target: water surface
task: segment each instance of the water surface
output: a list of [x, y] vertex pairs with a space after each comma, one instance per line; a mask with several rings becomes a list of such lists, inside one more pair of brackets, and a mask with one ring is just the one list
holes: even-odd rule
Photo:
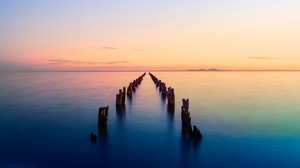
[[[147, 73], [142, 83], [131, 99], [126, 99], [126, 111], [117, 114], [115, 107], [115, 95], [120, 87], [127, 86], [129, 82], [141, 75], [141, 72], [46, 72], [36, 73], [0, 73], [0, 167], [122, 167], [126, 166], [131, 167], [247, 167], [300, 167], [300, 141], [300, 72], [152, 72], [156, 76], [164, 81], [167, 85], [175, 88], [176, 102], [175, 113], [168, 113], [166, 105], [166, 101], [161, 98], [159, 92]], [[180, 106], [182, 98], [189, 98], [192, 123], [200, 128], [204, 137], [202, 141], [196, 145], [181, 136]], [[110, 105], [107, 136], [101, 135], [97, 126], [98, 107]], [[91, 143], [88, 136], [92, 132], [97, 133], [98, 139], [96, 143]]]

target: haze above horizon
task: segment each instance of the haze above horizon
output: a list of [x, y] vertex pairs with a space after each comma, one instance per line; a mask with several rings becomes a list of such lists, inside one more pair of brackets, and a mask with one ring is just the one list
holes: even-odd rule
[[157, 1], [145, 1], [131, 0], [107, 1], [101, 0], [53, 1], [47, 0], [43, 1], [33, 0], [24, 1], [18, 0], [1, 0], [0, 5], [0, 71], [87, 71], [92, 70], [115, 71], [138, 70], [174, 70], [207, 69], [215, 68], [222, 70], [300, 70], [300, 0], [250, 0], [238, 1], [234, 0], [186, 1], [175, 0]]

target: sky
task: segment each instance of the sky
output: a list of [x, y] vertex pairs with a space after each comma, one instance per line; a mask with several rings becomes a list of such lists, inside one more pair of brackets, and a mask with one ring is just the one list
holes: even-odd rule
[[300, 70], [300, 0], [191, 0], [187, 1], [179, 0], [42, 0], [0, 0], [0, 71], [28, 71], [92, 70], [175, 70], [215, 68], [225, 70]]

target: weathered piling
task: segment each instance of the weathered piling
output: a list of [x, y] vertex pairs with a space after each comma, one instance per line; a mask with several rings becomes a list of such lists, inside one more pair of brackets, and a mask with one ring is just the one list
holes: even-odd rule
[[135, 81], [136, 81], [136, 84], [137, 86], [140, 85], [143, 79], [143, 78], [146, 74], [147, 73], [143, 73], [142, 75], [138, 77]]
[[181, 108], [181, 112], [182, 128], [183, 132], [188, 133], [191, 135], [192, 133], [191, 119], [189, 111], [189, 99], [182, 99], [183, 105]]
[[149, 74], [151, 77], [151, 78], [157, 87], [158, 87], [159, 79], [153, 75], [153, 74], [149, 72]]
[[189, 99], [182, 99], [183, 106], [185, 109], [189, 109]]
[[161, 91], [162, 96], [166, 97], [167, 96], [167, 92], [166, 85], [164, 82], [161, 82], [159, 86], [159, 90]]
[[142, 81], [144, 76], [145, 76], [146, 73], [144, 73], [136, 79], [131, 82], [130, 83], [128, 87], [127, 88], [127, 96], [132, 96], [132, 93], [135, 92], [136, 88], [140, 85]]
[[168, 94], [167, 88], [165, 83], [160, 80], [152, 74], [149, 72], [149, 74], [151, 77], [157, 88], [158, 86], [159, 90], [160, 91], [163, 98], [166, 98]]
[[123, 87], [123, 91], [122, 89], [119, 89], [119, 93], [117, 94], [116, 95], [116, 105], [117, 107], [124, 106], [125, 105], [125, 101], [126, 95], [125, 97], [126, 93], [126, 87]]
[[126, 87], [123, 87], [122, 96], [122, 102], [123, 106], [125, 103], [126, 95], [125, 97], [126, 93]]
[[189, 109], [189, 99], [182, 99], [182, 104], [183, 102], [181, 114], [182, 124], [182, 132], [187, 135], [195, 141], [193, 142], [196, 142], [202, 139], [202, 135], [199, 128], [198, 127], [194, 125], [192, 129], [191, 120]]
[[149, 71], [149, 74], [154, 83], [157, 84], [158, 83], [158, 79], [151, 73]]
[[141, 76], [136, 79], [137, 86], [140, 85], [143, 79], [143, 78], [146, 74], [147, 73], [143, 73]]
[[125, 101], [124, 98], [123, 94], [124, 96], [124, 94], [122, 90], [123, 89], [119, 89], [119, 93], [117, 94], [116, 95], [116, 106], [119, 107], [123, 106]]
[[105, 128], [107, 127], [107, 123], [108, 113], [109, 106], [105, 107], [101, 107], [99, 108], [98, 117], [98, 127]]
[[137, 84], [136, 80], [133, 80], [132, 84], [133, 82], [133, 91], [135, 92], [136, 89], [138, 85]]
[[169, 106], [173, 106], [174, 108], [175, 104], [175, 97], [174, 88], [168, 87], [167, 95], [168, 105]]
[[[124, 87], [121, 89], [119, 89], [119, 93], [117, 94], [116, 95], [116, 102], [117, 112], [121, 114], [121, 113], [125, 112], [125, 108], [126, 92], [128, 96], [132, 96], [132, 92], [135, 91], [136, 87], [138, 87], [141, 83], [143, 79], [143, 77], [147, 74], [145, 73], [144, 73], [135, 80], [132, 83], [131, 81], [129, 85], [126, 89], [126, 87]], [[105, 107], [100, 107], [98, 113], [98, 129], [100, 137], [101, 137], [105, 138], [107, 135], [107, 126], [108, 112], [109, 106]], [[95, 141], [97, 139], [97, 135], [93, 133], [91, 133], [90, 136], [91, 141]]]
[[132, 96], [133, 88], [133, 82], [130, 82], [129, 86], [127, 88], [127, 96]]
[[194, 141], [198, 141], [202, 139], [202, 135], [200, 131], [197, 126], [194, 125], [193, 128], [193, 134], [192, 132], [194, 140]]
[[119, 89], [119, 93], [117, 94], [116, 95], [116, 104], [117, 108], [124, 107], [125, 105], [126, 95], [130, 97], [131, 97], [133, 93], [136, 89], [141, 83], [146, 73], [144, 73], [132, 82], [130, 82], [127, 88], [125, 87], [124, 86], [122, 91], [122, 89]]
[[156, 87], [160, 87], [160, 86], [162, 82], [161, 80], [158, 80], [157, 84], [156, 82]]

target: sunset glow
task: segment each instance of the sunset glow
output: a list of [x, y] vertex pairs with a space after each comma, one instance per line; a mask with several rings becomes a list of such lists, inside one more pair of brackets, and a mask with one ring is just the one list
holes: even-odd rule
[[53, 70], [176, 70], [217, 68], [223, 70], [300, 70], [300, 0], [245, 0], [241, 1], [229, 0], [190, 1], [168, 0], [162, 2], [157, 0], [151, 1], [106, 1], [102, 0], [98, 1], [93, 0], [85, 1], [44, 1], [30, 0], [26, 1], [16, 0], [1, 0], [0, 5], [0, 71]]

